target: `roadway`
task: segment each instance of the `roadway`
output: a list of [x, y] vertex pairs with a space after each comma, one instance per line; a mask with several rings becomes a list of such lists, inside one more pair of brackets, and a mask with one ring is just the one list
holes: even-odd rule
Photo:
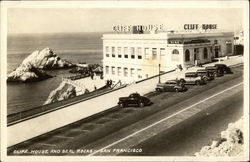
[[[101, 153], [96, 151], [106, 147], [113, 143], [118, 144], [116, 142], [156, 122], [179, 112], [186, 108], [196, 104], [198, 101], [202, 101], [199, 106], [201, 106], [205, 99], [215, 94], [219, 94], [212, 100], [219, 99], [218, 104], [214, 105], [211, 101], [207, 101], [204, 105], [207, 105], [205, 116], [224, 107], [220, 105], [227, 105], [224, 103], [231, 103], [228, 101], [233, 101], [233, 103], [241, 102], [242, 97], [243, 66], [232, 68], [234, 73], [223, 77], [217, 78], [206, 85], [202, 86], [188, 86], [188, 91], [182, 93], [162, 92], [164, 93], [152, 92], [147, 95], [154, 103], [153, 105], [142, 108], [133, 107], [121, 109], [117, 107], [113, 108], [112, 111], [104, 113], [98, 116], [82, 120], [64, 127], [40, 136], [12, 147], [8, 148], [8, 155], [17, 155], [16, 150], [28, 150], [27, 152], [19, 155], [29, 155], [33, 154], [40, 155], [117, 155], [120, 153]], [[156, 132], [160, 130], [151, 133], [150, 137], [143, 137], [143, 134], [138, 137], [144, 139], [140, 143], [132, 140], [133, 145], [129, 145], [129, 142], [118, 147], [127, 148], [139, 146], [146, 150], [144, 153], [149, 152], [150, 144], [146, 141], [154, 141], [154, 136], [158, 136]], [[193, 115], [198, 109], [191, 111], [175, 119], [173, 122], [184, 119], [189, 115]], [[199, 120], [204, 116], [204, 112], [201, 112], [197, 119], [193, 118], [189, 123]], [[225, 94], [231, 94], [224, 90], [233, 87], [231, 90], [233, 92], [237, 90], [233, 95], [229, 96]], [[52, 153], [51, 150], [65, 150], [64, 152], [56, 153]], [[49, 150], [49, 154], [40, 153], [39, 150]], [[163, 131], [159, 132], [159, 135], [162, 135], [169, 134]], [[220, 95], [222, 91], [225, 91], [223, 95]], [[144, 155], [143, 153], [136, 155]], [[182, 127], [175, 127], [178, 128], [182, 129]], [[38, 150], [36, 153], [33, 151]]]

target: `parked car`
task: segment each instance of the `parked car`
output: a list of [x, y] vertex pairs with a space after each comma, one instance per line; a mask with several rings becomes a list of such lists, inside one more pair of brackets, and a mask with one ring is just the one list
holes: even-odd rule
[[119, 100], [118, 105], [121, 107], [133, 106], [137, 106], [144, 107], [144, 106], [152, 104], [152, 102], [146, 97], [142, 96], [138, 93], [133, 93], [131, 94], [127, 97], [120, 97]]
[[179, 80], [185, 84], [199, 85], [206, 84], [205, 80], [200, 76], [198, 76], [196, 72], [189, 72], [185, 73], [185, 78], [182, 78]]
[[224, 72], [222, 70], [215, 66], [209, 66], [205, 68], [209, 73], [216, 77], [220, 77], [224, 75]]
[[168, 81], [164, 82], [166, 83], [158, 83], [156, 87], [156, 91], [160, 91], [175, 92], [181, 92], [187, 90], [187, 89], [184, 84], [183, 84], [178, 80], [170, 80]]
[[217, 67], [222, 71], [223, 71], [224, 74], [232, 74], [232, 71], [231, 70], [227, 65], [223, 64], [216, 64], [213, 66]]
[[214, 79], [214, 75], [213, 74], [208, 72], [208, 70], [204, 69], [198, 69], [196, 72], [198, 76], [200, 76], [206, 81], [210, 81]]

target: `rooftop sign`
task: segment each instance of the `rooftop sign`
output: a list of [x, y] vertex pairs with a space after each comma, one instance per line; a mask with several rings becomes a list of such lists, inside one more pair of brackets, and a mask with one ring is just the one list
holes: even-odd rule
[[131, 32], [140, 34], [141, 33], [153, 31], [163, 31], [163, 24], [159, 25], [135, 25], [137, 26], [129, 25], [119, 25], [113, 26], [112, 30], [116, 32]]
[[210, 30], [213, 29], [211, 30], [217, 29], [217, 24], [184, 24], [184, 30]]

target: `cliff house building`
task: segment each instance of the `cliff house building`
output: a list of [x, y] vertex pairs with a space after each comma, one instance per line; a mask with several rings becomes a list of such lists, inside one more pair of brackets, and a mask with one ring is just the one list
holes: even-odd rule
[[230, 56], [234, 54], [233, 48], [234, 38], [234, 33], [230, 32], [222, 32], [214, 33], [216, 32], [190, 33], [180, 33], [176, 32], [162, 33], [152, 33], [146, 34], [136, 32], [138, 33], [122, 34], [104, 34], [102, 38], [103, 40], [103, 55], [104, 79], [109, 80], [110, 79], [115, 82], [121, 81], [123, 83], [129, 83], [147, 78], [159, 74], [159, 71], [164, 72], [176, 68], [178, 64], [185, 68], [197, 64], [204, 64], [210, 62], [215, 58], [226, 56]]

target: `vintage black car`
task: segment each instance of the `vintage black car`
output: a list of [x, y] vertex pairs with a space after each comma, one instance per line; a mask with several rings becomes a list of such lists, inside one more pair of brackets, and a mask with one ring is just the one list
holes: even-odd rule
[[142, 96], [138, 93], [133, 93], [131, 94], [127, 97], [120, 97], [119, 100], [118, 105], [123, 108], [124, 107], [131, 106], [135, 106], [144, 107], [144, 106], [152, 104], [152, 102], [146, 97]]
[[224, 75], [224, 72], [219, 68], [215, 66], [208, 66], [204, 69], [206, 70], [211, 74], [216, 77], [220, 77]]
[[223, 64], [216, 64], [213, 66], [217, 67], [222, 71], [223, 71], [224, 74], [232, 74], [232, 71], [231, 70], [227, 65]]
[[173, 92], [181, 92], [187, 90], [187, 89], [184, 84], [183, 84], [178, 80], [169, 80], [164, 83], [158, 83], [156, 87], [156, 91], [160, 91]]
[[214, 79], [214, 75], [213, 74], [208, 72], [208, 70], [204, 69], [198, 69], [196, 72], [198, 76], [200, 76], [206, 81], [210, 81]]

